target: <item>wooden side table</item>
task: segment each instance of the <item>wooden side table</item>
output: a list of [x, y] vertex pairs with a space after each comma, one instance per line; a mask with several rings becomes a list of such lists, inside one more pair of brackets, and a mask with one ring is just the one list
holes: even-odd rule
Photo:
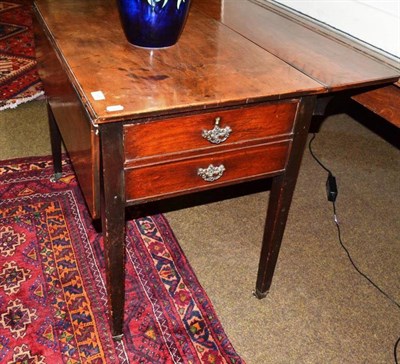
[[54, 161], [56, 173], [61, 173], [61, 137], [69, 153], [80, 185], [93, 218], [102, 219], [105, 253], [107, 286], [113, 335], [117, 339], [121, 338], [123, 330], [124, 296], [125, 207], [161, 199], [263, 178], [273, 178], [255, 292], [258, 298], [264, 297], [270, 287], [317, 95], [328, 92], [326, 87], [225, 25], [193, 6], [183, 34], [178, 44], [168, 49], [150, 50], [135, 48], [129, 45], [123, 36], [114, 2], [105, 0], [36, 0], [34, 7], [36, 18], [35, 30], [38, 62], [48, 101]]

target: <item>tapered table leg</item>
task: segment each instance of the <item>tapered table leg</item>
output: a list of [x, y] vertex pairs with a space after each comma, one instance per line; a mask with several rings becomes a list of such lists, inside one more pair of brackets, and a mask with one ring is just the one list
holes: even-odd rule
[[111, 315], [111, 329], [114, 340], [121, 340], [123, 335], [124, 302], [125, 288], [125, 204], [125, 191], [123, 161], [123, 152], [122, 125], [119, 123], [113, 123], [109, 125], [100, 126], [102, 169], [102, 201], [101, 214], [104, 244], [104, 248], [106, 275], [106, 281], [110, 313]]
[[62, 156], [61, 149], [62, 139], [54, 115], [50, 106], [47, 101], [47, 109], [49, 125], [50, 133], [51, 145], [53, 162], [54, 170], [54, 174], [51, 178], [51, 181], [56, 182], [62, 175]]
[[282, 240], [287, 219], [304, 150], [306, 144], [308, 132], [315, 103], [315, 97], [306, 97], [301, 100], [296, 117], [293, 142], [292, 147], [285, 172], [283, 174], [273, 178], [272, 187], [270, 193], [267, 215], [260, 257], [257, 279], [255, 294], [256, 298], [264, 298], [267, 294], [271, 284]]

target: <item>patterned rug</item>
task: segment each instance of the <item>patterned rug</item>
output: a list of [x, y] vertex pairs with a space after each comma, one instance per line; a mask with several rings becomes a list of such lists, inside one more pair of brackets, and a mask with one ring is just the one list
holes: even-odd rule
[[43, 94], [42, 86], [37, 72], [36, 65], [32, 25], [32, 16], [29, 2], [21, 0], [13, 0], [9, 1], [0, 1], [0, 110], [14, 108], [20, 104], [37, 98]]
[[164, 217], [159, 215], [127, 222], [126, 297], [124, 339], [117, 343], [113, 342], [108, 325], [102, 239], [93, 227], [68, 160], [63, 161], [63, 177], [56, 183], [51, 183], [52, 165], [48, 157], [0, 162], [0, 363], [16, 363], [154, 363], [243, 363], [228, 340], [208, 298], [196, 278]]

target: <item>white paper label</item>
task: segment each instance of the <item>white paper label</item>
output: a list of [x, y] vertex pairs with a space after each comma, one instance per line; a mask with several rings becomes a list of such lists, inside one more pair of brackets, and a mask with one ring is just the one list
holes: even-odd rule
[[108, 112], [118, 111], [121, 111], [125, 108], [121, 105], [111, 105], [113, 106], [107, 106], [106, 109]]
[[102, 91], [93, 91], [95, 92], [91, 92], [91, 94], [94, 100], [97, 101], [101, 100], [105, 100], [105, 97]]

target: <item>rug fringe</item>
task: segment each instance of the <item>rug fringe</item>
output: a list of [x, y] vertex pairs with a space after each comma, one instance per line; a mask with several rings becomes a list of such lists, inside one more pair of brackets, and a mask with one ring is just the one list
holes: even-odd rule
[[6, 101], [6, 102], [4, 105], [0, 106], [0, 111], [2, 111], [8, 109], [14, 109], [18, 106], [22, 104], [36, 99], [44, 95], [44, 91], [39, 91], [39, 92], [31, 96], [23, 98], [11, 99]]

